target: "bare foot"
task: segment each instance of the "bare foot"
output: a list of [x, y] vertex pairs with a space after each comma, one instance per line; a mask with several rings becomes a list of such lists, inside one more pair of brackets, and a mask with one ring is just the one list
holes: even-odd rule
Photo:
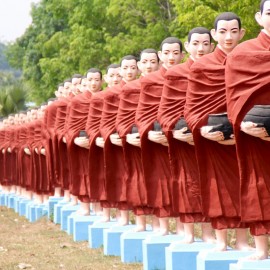
[[256, 253], [253, 254], [249, 256], [238, 259], [240, 260], [244, 260], [255, 261], [268, 259], [268, 254], [256, 252]]
[[72, 201], [67, 205], [72, 206], [76, 206], [77, 204], [77, 202], [76, 201]]
[[90, 215], [90, 211], [87, 211], [79, 209], [79, 210], [76, 211], [76, 214], [82, 216], [89, 216]]
[[246, 244], [244, 245], [236, 245], [235, 248], [236, 250], [245, 251], [255, 251], [255, 248], [252, 247]]
[[161, 229], [158, 231], [158, 235], [161, 236], [165, 236], [169, 234], [169, 231], [166, 229]]
[[217, 243], [216, 246], [211, 250], [214, 251], [226, 251], [227, 249], [227, 248], [226, 244], [222, 243]]
[[110, 222], [110, 217], [103, 217], [102, 219], [97, 221], [99, 223], [105, 223]]
[[121, 226], [125, 226], [129, 225], [129, 222], [127, 221], [119, 219], [121, 220], [118, 221], [118, 225]]
[[211, 244], [216, 244], [217, 242], [215, 238], [216, 237], [210, 236], [203, 236], [202, 238], [203, 242], [205, 242]]
[[193, 236], [185, 236], [183, 240], [176, 242], [180, 244], [180, 243], [183, 244], [190, 244], [194, 242], [194, 240]]
[[137, 232], [141, 232], [146, 231], [146, 227], [144, 226], [137, 225], [135, 229], [132, 231]]

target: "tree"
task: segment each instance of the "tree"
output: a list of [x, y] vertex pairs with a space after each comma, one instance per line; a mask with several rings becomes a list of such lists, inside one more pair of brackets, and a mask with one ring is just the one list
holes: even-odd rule
[[1, 72], [0, 75], [0, 116], [6, 116], [10, 114], [11, 113], [15, 113], [20, 111], [21, 110], [25, 109], [26, 93], [26, 89], [22, 86], [22, 82], [14, 77], [12, 73]]

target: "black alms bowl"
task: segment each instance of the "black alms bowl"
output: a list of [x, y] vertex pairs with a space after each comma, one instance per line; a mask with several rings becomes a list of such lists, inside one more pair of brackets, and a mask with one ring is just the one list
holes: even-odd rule
[[243, 120], [245, 122], [250, 121], [257, 124], [260, 127], [265, 127], [266, 130], [269, 135], [270, 133], [270, 105], [255, 105], [246, 115]]
[[209, 114], [208, 121], [207, 125], [209, 126], [213, 126], [213, 127], [209, 132], [221, 131], [223, 133], [224, 137], [225, 141], [226, 140], [230, 139], [232, 134], [233, 134], [233, 130], [232, 126], [229, 121], [227, 115], [227, 113], [222, 113], [220, 114]]
[[191, 133], [190, 129], [188, 127], [187, 123], [184, 118], [180, 118], [176, 124], [173, 130], [181, 130], [181, 129], [186, 127], [188, 129], [184, 132], [183, 132], [184, 134]]

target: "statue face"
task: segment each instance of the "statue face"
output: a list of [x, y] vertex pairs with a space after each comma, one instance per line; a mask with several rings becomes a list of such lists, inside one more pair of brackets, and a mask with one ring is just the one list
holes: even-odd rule
[[123, 78], [123, 80], [127, 82], [132, 81], [136, 79], [138, 73], [137, 62], [136, 60], [132, 59], [133, 60], [128, 60], [124, 59], [121, 64], [121, 66], [120, 73]]
[[70, 92], [71, 92], [71, 82], [65, 82], [64, 84], [63, 95], [66, 97], [68, 97]]
[[144, 76], [154, 71], [158, 70], [159, 66], [159, 64], [157, 56], [155, 53], [142, 53], [140, 61], [138, 63], [138, 67]]
[[96, 72], [94, 73], [90, 72], [88, 73], [87, 74], [87, 78], [88, 86], [89, 90], [93, 93], [97, 92], [101, 90], [102, 82], [101, 76], [100, 73]]
[[108, 85], [108, 87], [111, 87], [117, 85], [121, 82], [122, 78], [120, 74], [120, 67], [118, 68], [109, 68], [107, 73], [104, 77], [105, 80]]
[[257, 21], [264, 29], [267, 34], [270, 35], [270, 1], [266, 1], [264, 4], [263, 8], [263, 12], [262, 13], [258, 12], [255, 17]]
[[168, 69], [175, 65], [179, 64], [183, 56], [180, 50], [180, 46], [178, 43], [174, 43], [170, 44], [169, 43], [165, 43], [162, 47], [162, 51], [160, 51], [159, 50], [158, 55], [160, 59], [163, 64], [164, 68]]
[[82, 93], [86, 91], [89, 91], [88, 82], [87, 78], [83, 78], [80, 85], [80, 92], [82, 92]]
[[71, 90], [74, 95], [76, 95], [80, 93], [79, 87], [80, 89], [81, 78], [72, 78], [71, 86]]
[[200, 58], [206, 54], [210, 53], [211, 52], [213, 47], [211, 43], [209, 34], [204, 33], [206, 34], [193, 33], [191, 36], [190, 42], [189, 43], [185, 43], [185, 47], [187, 51], [190, 55], [193, 60], [195, 61], [195, 60]]
[[211, 33], [214, 39], [225, 53], [230, 53], [237, 45], [242, 38], [244, 34], [239, 28], [239, 26], [238, 22], [236, 19], [228, 21], [222, 20], [218, 21], [217, 26], [217, 30], [213, 29], [212, 29]]

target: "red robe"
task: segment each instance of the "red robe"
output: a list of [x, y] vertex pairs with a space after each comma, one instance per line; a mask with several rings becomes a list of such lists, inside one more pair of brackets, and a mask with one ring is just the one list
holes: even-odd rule
[[112, 87], [104, 93], [104, 102], [101, 121], [100, 127], [100, 131], [103, 138], [105, 142], [104, 149], [105, 173], [105, 188], [108, 202], [112, 204], [117, 205], [118, 209], [125, 210], [128, 208], [126, 202], [126, 186], [125, 182], [126, 178], [126, 172], [124, 164], [123, 152], [123, 148], [115, 145], [111, 143], [110, 139], [110, 135], [116, 132], [115, 123], [116, 118], [118, 109], [119, 101], [119, 94], [122, 87], [125, 83], [123, 80], [118, 86]]
[[2, 152], [5, 140], [5, 130], [3, 126], [0, 131], [0, 184], [2, 185], [4, 184], [3, 180], [4, 182], [4, 154]]
[[50, 184], [53, 189], [60, 186], [59, 180], [58, 177], [59, 174], [55, 172], [56, 169], [54, 165], [54, 157], [55, 159], [54, 152], [53, 143], [55, 136], [54, 129], [54, 125], [56, 117], [57, 109], [57, 100], [56, 100], [46, 108], [44, 119], [45, 127], [47, 131], [46, 132], [46, 150], [47, 170], [47, 174], [49, 178]]
[[89, 108], [90, 101], [92, 94], [89, 90], [73, 98], [70, 104], [70, 108], [68, 117], [66, 120], [66, 133], [65, 137], [67, 142], [68, 155], [69, 165], [71, 176], [71, 193], [76, 196], [79, 196], [79, 199], [84, 202], [89, 202], [89, 199], [87, 191], [88, 175], [88, 149], [83, 148], [78, 146], [74, 143], [74, 139], [79, 136], [79, 131], [85, 129]]
[[[70, 188], [70, 176], [68, 163], [67, 145], [62, 141], [64, 135], [65, 137], [65, 122], [66, 122], [68, 106], [71, 100], [71, 98], [61, 98], [61, 102], [58, 105], [55, 123], [54, 126], [54, 131], [56, 135], [54, 147], [55, 151], [55, 160], [54, 167], [58, 167], [59, 179], [60, 185], [63, 190], [69, 190]], [[57, 158], [58, 160], [57, 162], [56, 160]]]
[[25, 123], [21, 125], [20, 139], [19, 137], [20, 143], [20, 148], [18, 151], [18, 157], [20, 165], [19, 167], [20, 173], [19, 171], [20, 177], [20, 186], [24, 188], [26, 188], [27, 182], [30, 178], [31, 174], [30, 173], [31, 160], [31, 156], [26, 154], [24, 151], [24, 147], [28, 147], [28, 135], [29, 129], [28, 131], [29, 123]]
[[160, 144], [148, 140], [148, 132], [153, 129], [153, 124], [156, 119], [157, 121], [157, 115], [163, 88], [164, 81], [165, 77], [166, 69], [162, 66], [160, 70], [152, 73], [145, 77], [141, 81], [141, 91], [140, 98], [136, 114], [135, 122], [139, 129], [141, 141], [142, 160], [143, 170], [146, 184], [147, 196], [147, 202], [150, 207], [154, 207], [157, 210], [155, 214], [160, 217], [168, 216], [172, 215], [171, 208], [170, 180], [171, 178], [168, 152], [168, 148]]
[[14, 183], [14, 179], [15, 175], [14, 170], [16, 171], [16, 155], [15, 151], [13, 151], [11, 153], [7, 151], [7, 148], [11, 148], [11, 150], [13, 150], [14, 137], [15, 133], [15, 127], [13, 126], [9, 126], [6, 131], [5, 136], [5, 140], [4, 147], [6, 150], [4, 156], [4, 167], [5, 171], [4, 180], [4, 185], [9, 186], [13, 185]]
[[200, 127], [207, 125], [208, 115], [226, 112], [225, 70], [226, 54], [217, 47], [214, 52], [203, 57], [194, 63], [191, 68], [184, 115], [189, 127], [192, 129], [195, 145], [195, 149], [198, 162], [200, 177], [200, 187], [202, 199], [203, 214], [211, 218], [212, 226], [216, 229], [233, 228], [242, 226], [240, 219], [239, 190], [239, 177], [235, 146], [225, 146], [213, 141], [206, 139], [200, 135]]
[[174, 212], [179, 213], [182, 222], [200, 222], [204, 220], [202, 215], [200, 191], [199, 190], [199, 173], [197, 168], [197, 164], [195, 152], [195, 148], [187, 143], [177, 140], [172, 137], [172, 131], [180, 118], [183, 117], [186, 98], [186, 94], [188, 81], [188, 77], [193, 60], [190, 57], [185, 63], [171, 68], [167, 72], [158, 113], [158, 119], [167, 137], [169, 144], [170, 168], [171, 168], [172, 180], [171, 191], [173, 200], [172, 205]]
[[270, 37], [262, 31], [257, 38], [245, 42], [239, 45], [228, 58], [226, 69], [227, 97], [228, 115], [233, 124], [236, 140], [238, 160], [238, 164], [240, 169], [241, 185], [241, 216], [243, 221], [252, 223], [251, 227], [251, 231], [253, 235], [270, 234], [270, 211], [269, 207], [270, 201], [270, 168], [269, 163], [270, 143], [249, 135], [240, 131], [240, 124], [247, 112], [255, 105], [270, 105], [270, 99], [269, 91], [270, 85]]
[[88, 185], [87, 184], [89, 199], [94, 202], [97, 201], [106, 201], [107, 199], [105, 192], [105, 184], [104, 163], [104, 159], [103, 148], [97, 146], [95, 142], [96, 138], [101, 136], [100, 131], [100, 123], [102, 114], [103, 104], [103, 98], [105, 91], [101, 91], [93, 95], [91, 99], [89, 109], [87, 121], [86, 126], [86, 131], [89, 137], [89, 146], [90, 144], [88, 159], [89, 172]]
[[[33, 190], [39, 194], [49, 194], [50, 190], [50, 185], [49, 180], [47, 176], [46, 156], [40, 153], [40, 149], [44, 148], [44, 140], [42, 139], [43, 135], [44, 125], [43, 119], [38, 119], [37, 121], [36, 119], [35, 130], [33, 147], [32, 154], [33, 152], [33, 156], [35, 175], [35, 189]], [[35, 148], [39, 149], [38, 150], [38, 154], [36, 153]]]
[[133, 210], [136, 215], [145, 214], [150, 214], [153, 210], [147, 206], [147, 198], [145, 182], [143, 173], [143, 169], [141, 159], [141, 149], [126, 142], [126, 135], [131, 132], [132, 127], [135, 122], [135, 116], [137, 107], [139, 100], [141, 88], [141, 78], [126, 84], [123, 88], [119, 96], [120, 100], [118, 110], [116, 121], [116, 129], [123, 142], [124, 158], [125, 165], [127, 174], [126, 183], [127, 201], [129, 205], [133, 207]]

